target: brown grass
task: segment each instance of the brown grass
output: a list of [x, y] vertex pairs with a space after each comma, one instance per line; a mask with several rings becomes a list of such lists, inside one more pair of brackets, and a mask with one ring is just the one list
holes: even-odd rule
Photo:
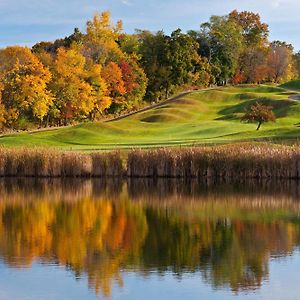
[[131, 150], [127, 156], [127, 167], [124, 166], [120, 152], [98, 152], [86, 154], [82, 153], [43, 149], [14, 149], [0, 148], [0, 177], [123, 177], [178, 178], [213, 178], [242, 180], [251, 178], [262, 179], [300, 179], [300, 146], [279, 146], [264, 144], [241, 144], [210, 147], [202, 147], [171, 149], [141, 150]]
[[95, 176], [99, 177], [110, 176], [121, 176], [125, 173], [120, 155], [118, 152], [113, 152], [106, 154], [84, 154], [80, 153], [54, 150], [40, 149], [12, 149], [0, 148], [0, 176], [5, 177], [91, 177]]
[[201, 177], [214, 178], [231, 178], [235, 179], [256, 178], [283, 178], [287, 179], [300, 178], [300, 146], [278, 146], [263, 144], [258, 145], [248, 144], [230, 145], [210, 147], [203, 147], [180, 149], [167, 149], [151, 150], [147, 151], [141, 150], [132, 151], [128, 156], [128, 162], [127, 175], [130, 177], [154, 177], [201, 178]]

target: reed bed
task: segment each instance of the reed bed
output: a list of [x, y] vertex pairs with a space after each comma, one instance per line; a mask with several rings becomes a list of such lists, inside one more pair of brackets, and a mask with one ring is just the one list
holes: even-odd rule
[[39, 149], [14, 149], [0, 148], [0, 177], [114, 177], [123, 176], [125, 170], [123, 166], [121, 157], [119, 152], [103, 153], [95, 153], [85, 154], [81, 153], [55, 150]]
[[14, 149], [0, 148], [0, 177], [115, 177], [166, 178], [196, 178], [241, 180], [248, 179], [300, 179], [300, 146], [278, 146], [266, 144], [241, 144], [210, 147], [200, 147], [172, 149], [168, 148], [151, 150], [131, 150], [124, 159], [119, 151], [107, 152], [84, 153], [42, 149]]
[[242, 144], [238, 145], [229, 145], [210, 147], [201, 147], [178, 149], [162, 149], [145, 151], [141, 150], [131, 151], [128, 156], [127, 177], [144, 177], [159, 178], [163, 177], [178, 178], [218, 178], [247, 179], [251, 178], [260, 179], [270, 178], [283, 179], [300, 179], [300, 146], [278, 146], [266, 144]]

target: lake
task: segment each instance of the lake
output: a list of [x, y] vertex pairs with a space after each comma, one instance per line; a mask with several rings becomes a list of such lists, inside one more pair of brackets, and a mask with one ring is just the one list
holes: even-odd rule
[[300, 183], [296, 181], [269, 181], [223, 182], [188, 180], [155, 180], [145, 179], [117, 180], [7, 179], [0, 179], [0, 299], [28, 300], [73, 299], [124, 299], [128, 300], [179, 299], [298, 299], [300, 292], [299, 276], [300, 268]]

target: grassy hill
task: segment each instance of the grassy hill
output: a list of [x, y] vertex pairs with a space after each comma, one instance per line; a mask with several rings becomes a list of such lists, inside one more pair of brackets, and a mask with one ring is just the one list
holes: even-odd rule
[[[283, 86], [279, 88], [268, 86], [247, 86], [235, 88], [231, 87], [192, 92], [178, 99], [169, 100], [154, 108], [115, 121], [94, 123], [87, 123], [71, 127], [28, 133], [19, 133], [7, 135], [0, 137], [0, 145], [11, 146], [52, 146], [76, 149], [101, 149], [142, 147], [220, 143], [224, 143], [255, 140], [282, 140], [286, 141], [300, 139], [300, 102], [298, 93], [289, 91]], [[264, 124], [260, 131], [256, 131], [256, 124], [244, 124], [239, 121], [246, 108], [254, 104], [258, 99], [266, 104], [273, 106], [278, 119], [276, 123]]]
[[300, 77], [299, 79], [293, 80], [286, 83], [280, 86], [283, 88], [293, 90], [299, 90], [300, 92]]

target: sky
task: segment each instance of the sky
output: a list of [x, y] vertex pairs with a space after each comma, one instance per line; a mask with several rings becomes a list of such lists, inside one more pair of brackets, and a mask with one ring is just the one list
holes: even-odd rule
[[74, 0], [0, 0], [0, 47], [11, 45], [25, 45], [30, 46], [39, 41], [50, 41], [70, 35], [76, 26], [84, 32], [86, 21], [92, 18], [95, 12], [110, 10], [114, 21], [121, 19], [124, 24], [124, 32], [133, 33], [135, 29], [148, 29], [153, 31], [162, 30], [169, 33], [178, 28], [184, 30], [199, 29], [200, 24], [207, 21], [211, 15], [224, 15], [235, 9], [252, 11], [260, 14], [263, 21], [270, 25], [270, 40], [282, 40], [293, 44], [296, 51], [300, 50], [300, 0], [179, 0]]

